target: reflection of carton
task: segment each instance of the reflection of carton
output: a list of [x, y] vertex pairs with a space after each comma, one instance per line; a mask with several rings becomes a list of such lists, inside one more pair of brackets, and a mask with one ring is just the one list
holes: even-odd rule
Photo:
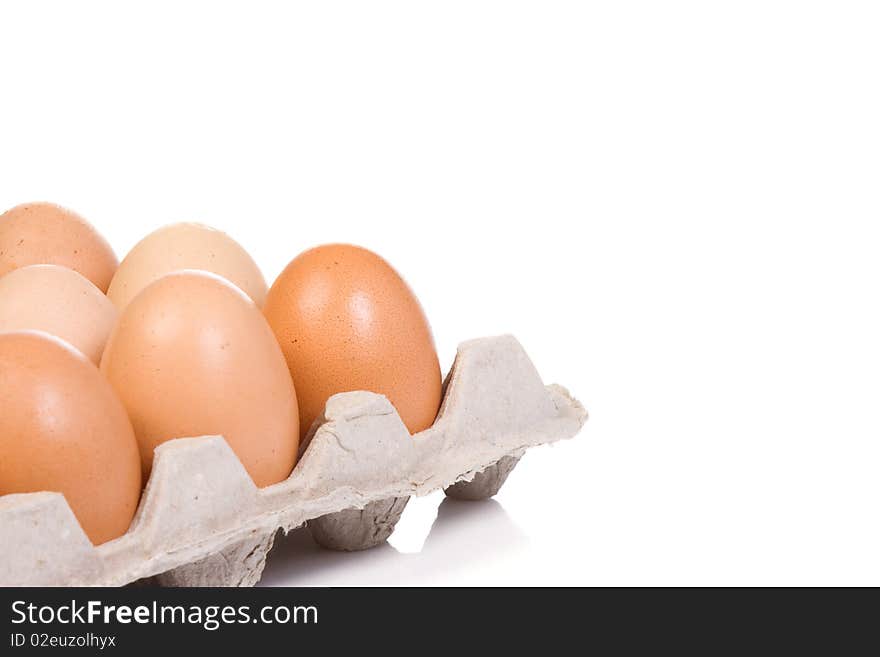
[[94, 548], [59, 493], [14, 494], [0, 497], [0, 585], [120, 585], [151, 576], [162, 585], [252, 585], [259, 580], [277, 529], [288, 531], [307, 522], [315, 540], [329, 548], [348, 550], [367, 549], [388, 539], [409, 497], [444, 488], [449, 496], [478, 500], [495, 494], [526, 448], [574, 436], [586, 420], [586, 410], [560, 386], [544, 386], [529, 359], [514, 337], [477, 339], [461, 345], [448, 379], [443, 404], [433, 427], [411, 437], [392, 406], [383, 396], [367, 392], [341, 393], [328, 400], [323, 417], [316, 421], [308, 447], [288, 480], [258, 490], [222, 437], [181, 438], [157, 447], [153, 468], [133, 524], [124, 536]]

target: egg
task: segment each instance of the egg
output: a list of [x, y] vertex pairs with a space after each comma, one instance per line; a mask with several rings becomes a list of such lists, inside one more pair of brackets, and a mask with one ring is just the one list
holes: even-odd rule
[[100, 361], [104, 346], [116, 320], [117, 312], [115, 307], [104, 294], [87, 279], [73, 270], [56, 265], [31, 265], [11, 271], [0, 278], [0, 331], [8, 331], [29, 329], [40, 330], [61, 338], [79, 350], [97, 365]]
[[31, 203], [17, 206], [0, 215], [0, 276], [18, 268], [34, 264], [56, 264], [70, 268], [87, 278], [102, 292], [106, 292], [118, 265], [117, 259], [112, 249], [103, 237], [83, 218], [71, 211], [51, 203]]
[[164, 227], [152, 233], [139, 242], [123, 259], [109, 287], [108, 296], [118, 308], [122, 309], [148, 284], [166, 274], [185, 269], [202, 270], [221, 276], [242, 289], [258, 306], [263, 307], [268, 285], [253, 259], [242, 247], [224, 232], [197, 223], [180, 223]]
[[122, 400], [134, 425], [145, 478], [150, 472], [155, 447], [173, 438], [223, 435], [257, 486], [263, 487], [286, 479], [295, 464], [299, 439], [298, 407], [293, 384], [281, 351], [263, 315], [250, 298], [224, 278], [205, 272], [187, 270], [166, 275], [147, 286], [123, 309], [106, 345], [100, 368]]
[[128, 529], [137, 508], [141, 491], [141, 473], [139, 453], [132, 426], [121, 403], [96, 366], [66, 343], [45, 333], [27, 331], [0, 333], [0, 491], [0, 495], [45, 491], [62, 492], [88, 538], [97, 545], [120, 536]]
[[321, 415], [327, 399], [334, 394], [347, 391], [364, 390], [386, 395], [411, 433], [416, 433], [431, 426], [439, 410], [442, 384], [439, 364], [429, 324], [417, 299], [401, 276], [381, 257], [363, 248], [340, 243], [314, 248], [301, 254], [287, 266], [269, 290], [264, 313], [277, 338], [296, 386], [300, 413], [300, 430], [304, 436], [314, 420]]

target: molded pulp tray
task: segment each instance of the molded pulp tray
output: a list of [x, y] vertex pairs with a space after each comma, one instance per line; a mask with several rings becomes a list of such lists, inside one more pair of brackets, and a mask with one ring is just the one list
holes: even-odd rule
[[316, 541], [333, 549], [356, 550], [379, 544], [389, 537], [409, 497], [444, 488], [449, 496], [465, 499], [482, 499], [495, 494], [526, 448], [575, 436], [587, 418], [586, 410], [562, 387], [545, 385], [516, 338], [505, 336], [464, 342], [447, 379], [443, 404], [433, 427], [411, 437], [386, 397], [368, 392], [341, 393], [330, 398], [294, 471], [286, 481], [258, 490], [222, 436], [173, 439], [157, 448], [153, 468], [134, 521], [125, 535], [95, 548], [86, 537], [61, 494], [46, 492], [0, 496], [0, 585], [122, 585], [146, 578], [161, 585], [252, 585], [258, 582], [278, 528], [288, 531], [307, 523]]

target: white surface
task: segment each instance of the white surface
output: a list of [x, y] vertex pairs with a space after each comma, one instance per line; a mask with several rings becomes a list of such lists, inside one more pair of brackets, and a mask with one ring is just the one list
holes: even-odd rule
[[292, 543], [272, 557], [267, 579], [273, 583], [614, 584], [879, 584], [880, 346], [878, 224], [880, 213], [880, 10], [870, 2], [608, 3], [468, 2], [439, 3], [151, 3], [137, 10], [120, 3], [3, 3], [0, 7], [0, 207], [42, 198], [65, 204], [87, 216], [123, 254], [142, 236], [170, 220], [199, 220], [226, 230], [254, 254], [270, 281], [299, 250], [330, 239], [357, 242], [381, 252], [408, 278], [431, 318], [444, 368], [461, 338], [515, 332], [547, 381], [567, 384], [591, 412], [591, 421], [574, 442], [528, 454], [494, 503], [447, 503], [428, 535], [440, 497], [415, 501], [405, 514], [391, 547], [357, 555], [326, 555]]

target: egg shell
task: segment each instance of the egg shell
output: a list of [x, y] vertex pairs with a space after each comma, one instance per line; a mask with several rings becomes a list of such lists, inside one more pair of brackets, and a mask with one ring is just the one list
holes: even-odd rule
[[73, 270], [56, 265], [32, 265], [11, 271], [0, 278], [0, 331], [9, 331], [30, 329], [43, 331], [69, 342], [97, 365], [108, 337], [116, 321], [117, 312], [115, 307], [104, 294], [87, 279]]
[[328, 398], [336, 393], [361, 390], [383, 394], [390, 400], [412, 434], [431, 427], [440, 406], [442, 382], [439, 364], [430, 327], [420, 304], [404, 280], [387, 262], [373, 252], [352, 245], [332, 244], [314, 248], [301, 254], [289, 264], [270, 288], [264, 311], [283, 351], [298, 393], [301, 432], [305, 435], [312, 422], [319, 417]]
[[102, 292], [106, 292], [118, 265], [118, 261], [110, 245], [87, 221], [72, 211], [53, 204], [40, 202], [20, 205], [0, 215], [0, 276], [18, 268], [34, 264], [56, 264], [70, 268], [87, 278]]
[[141, 473], [139, 453], [132, 426], [120, 401], [94, 364], [64, 342], [41, 332], [0, 333], [0, 490], [0, 494], [51, 491], [62, 493], [92, 543], [99, 544], [122, 535], [128, 529], [137, 507], [141, 491]]
[[123, 259], [108, 289], [108, 296], [118, 308], [122, 309], [144, 288], [150, 283], [166, 274], [186, 269], [207, 271], [223, 277], [243, 290], [259, 307], [263, 305], [267, 291], [267, 284], [256, 263], [242, 247], [224, 232], [196, 223], [179, 223], [163, 227], [144, 238]]
[[106, 346], [100, 367], [126, 406], [138, 439], [145, 478], [150, 472], [155, 447], [172, 438], [223, 435], [257, 486], [263, 487], [286, 479], [295, 464], [299, 438], [298, 410], [294, 387], [280, 349], [260, 310], [241, 290], [219, 276], [198, 271], [180, 271], [165, 276], [147, 286], [123, 310]]

